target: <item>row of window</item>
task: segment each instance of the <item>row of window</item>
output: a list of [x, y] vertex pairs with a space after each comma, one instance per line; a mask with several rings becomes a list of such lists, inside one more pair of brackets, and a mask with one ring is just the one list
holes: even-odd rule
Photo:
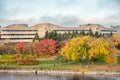
[[73, 31], [71, 32], [76, 31], [81, 31], [79, 32], [84, 31], [91, 31], [89, 30], [53, 30], [56, 31]]
[[1, 34], [4, 36], [25, 36], [32, 35], [36, 35], [34, 34]]
[[5, 39], [7, 38], [2, 38], [2, 40], [30, 40], [34, 38], [9, 38]]
[[75, 31], [76, 32], [77, 31], [79, 33], [83, 31], [86, 33], [90, 31], [91, 30], [53, 30], [56, 31], [58, 33], [73, 33]]
[[32, 32], [31, 31], [37, 32], [39, 30], [3, 30], [1, 31], [13, 32], [30, 32], [28, 31]]
[[117, 32], [117, 30], [100, 30], [103, 32]]

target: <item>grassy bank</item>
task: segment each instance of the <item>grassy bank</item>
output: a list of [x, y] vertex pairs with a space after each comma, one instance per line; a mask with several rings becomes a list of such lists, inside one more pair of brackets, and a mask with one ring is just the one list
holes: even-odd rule
[[120, 71], [120, 65], [119, 64], [117, 65], [113, 65], [101, 64], [97, 64], [91, 65], [90, 63], [89, 67], [87, 64], [80, 64], [76, 62], [70, 62], [64, 63], [60, 63], [55, 60], [39, 60], [39, 64], [35, 65], [22, 65], [10, 64], [6, 65], [4, 64], [0, 64], [0, 68], [3, 69], [35, 69], [50, 70], [68, 70], [79, 71], [84, 70], [82, 71], [96, 70], [101, 70], [110, 71], [113, 70], [111, 71], [115, 70]]

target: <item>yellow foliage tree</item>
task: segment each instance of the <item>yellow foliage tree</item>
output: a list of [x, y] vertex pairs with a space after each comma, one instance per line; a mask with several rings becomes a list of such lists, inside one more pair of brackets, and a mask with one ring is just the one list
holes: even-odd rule
[[61, 47], [60, 54], [60, 55], [64, 57], [68, 60], [76, 60], [81, 61], [83, 59], [91, 60], [95, 59], [99, 59], [103, 58], [103, 60], [105, 56], [109, 55], [109, 48], [108, 50], [109, 45], [108, 42], [105, 41], [101, 38], [92, 38], [89, 36], [84, 36], [82, 37], [74, 38], [72, 39], [67, 43], [66, 44], [62, 49]]
[[92, 40], [89, 44], [89, 48], [90, 46], [88, 53], [89, 51], [89, 60], [96, 59], [98, 59], [103, 58], [103, 60], [105, 56], [109, 55], [109, 53], [110, 53], [108, 49], [109, 45], [109, 43], [105, 41], [101, 38], [99, 38]]
[[120, 47], [120, 34], [117, 34], [113, 35], [113, 38], [115, 45]]
[[83, 36], [85, 37], [80, 37], [71, 39], [67, 44], [66, 42], [66, 44], [62, 49], [61, 47], [60, 54], [62, 56], [63, 56], [68, 60], [81, 60], [86, 57], [87, 53], [88, 46], [87, 45], [87, 40], [91, 37], [87, 36]]

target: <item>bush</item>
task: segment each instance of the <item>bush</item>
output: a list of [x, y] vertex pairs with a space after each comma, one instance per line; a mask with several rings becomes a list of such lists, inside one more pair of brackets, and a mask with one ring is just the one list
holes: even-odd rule
[[5, 45], [1, 45], [3, 46], [0, 46], [0, 54], [9, 54], [7, 53], [11, 54], [15, 54], [14, 46]]
[[108, 55], [108, 57], [107, 55], [105, 59], [106, 63], [107, 63], [111, 65], [113, 64], [117, 64], [118, 60], [116, 55]]
[[33, 65], [38, 64], [37, 55], [36, 54], [32, 55], [34, 54], [29, 54], [25, 55], [21, 57], [18, 59], [16, 64], [21, 65]]
[[20, 65], [33, 65], [38, 64], [38, 63], [37, 59], [19, 59], [18, 61], [17, 59], [17, 64]]
[[16, 60], [14, 55], [4, 54], [6, 55], [1, 55], [0, 58], [0, 63], [3, 64], [7, 65], [10, 64], [16, 63]]
[[1, 55], [0, 58], [0, 63], [2, 64], [9, 65], [7, 64], [12, 64], [25, 65], [31, 65], [38, 64], [37, 55], [35, 54], [14, 54], [16, 55], [4, 54], [6, 55]]

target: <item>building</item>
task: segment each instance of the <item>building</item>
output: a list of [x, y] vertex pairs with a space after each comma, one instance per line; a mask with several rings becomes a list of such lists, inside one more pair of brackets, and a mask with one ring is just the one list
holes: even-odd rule
[[29, 27], [27, 26], [29, 25], [23, 24], [15, 24], [4, 27], [1, 28], [1, 36], [2, 34], [0, 42], [2, 43], [13, 42], [32, 42], [34, 37], [35, 37], [35, 35], [37, 32], [40, 37], [44, 37], [46, 31], [53, 31], [54, 28], [57, 28], [57, 26], [52, 24], [46, 23], [48, 24], [40, 24]]
[[45, 32], [48, 31], [48, 32], [55, 31], [58, 33], [62, 33], [60, 34], [65, 33], [72, 32], [73, 30], [76, 31], [80, 32], [84, 30], [86, 34], [87, 33], [91, 30], [90, 29], [95, 33], [97, 31], [98, 33], [107, 34], [112, 33], [110, 32], [115, 33], [120, 33], [120, 26], [109, 28], [105, 28], [104, 26], [97, 24], [87, 24], [81, 25], [78, 27], [63, 27], [56, 25], [48, 23], [41, 23], [43, 24], [39, 24], [29, 27], [28, 25], [24, 24], [13, 24], [5, 27], [1, 27], [1, 38], [0, 42], [2, 43], [13, 42], [32, 42], [34, 37], [35, 37], [35, 34], [38, 33], [39, 37], [43, 37], [45, 36]]

